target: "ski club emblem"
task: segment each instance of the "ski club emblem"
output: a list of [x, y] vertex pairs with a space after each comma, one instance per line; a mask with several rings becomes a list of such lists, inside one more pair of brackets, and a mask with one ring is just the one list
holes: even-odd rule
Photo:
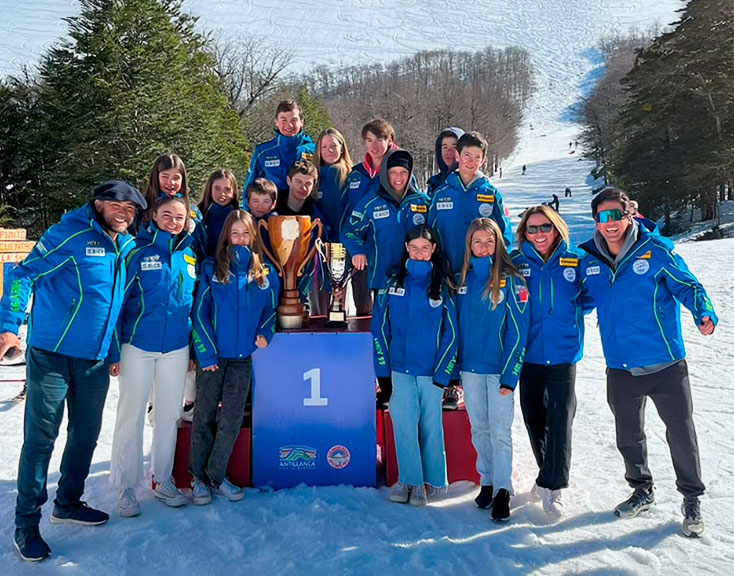
[[337, 469], [342, 469], [349, 465], [351, 457], [349, 450], [344, 445], [335, 445], [328, 450], [326, 458], [330, 467]]

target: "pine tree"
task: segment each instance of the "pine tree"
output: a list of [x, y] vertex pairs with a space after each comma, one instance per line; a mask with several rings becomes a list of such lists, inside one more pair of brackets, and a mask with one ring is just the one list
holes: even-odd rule
[[68, 19], [69, 37], [48, 51], [40, 65], [41, 104], [46, 132], [52, 140], [51, 148], [45, 151], [42, 174], [43, 193], [54, 200], [54, 206], [59, 210], [77, 205], [88, 197], [90, 188], [100, 181], [111, 178], [123, 178], [143, 187], [154, 158], [163, 153], [177, 153], [186, 162], [192, 196], [196, 195], [211, 170], [222, 165], [243, 175], [246, 164], [246, 143], [237, 112], [228, 104], [220, 78], [215, 73], [215, 60], [206, 37], [195, 31], [195, 19], [182, 12], [180, 0], [81, 0], [81, 14]]

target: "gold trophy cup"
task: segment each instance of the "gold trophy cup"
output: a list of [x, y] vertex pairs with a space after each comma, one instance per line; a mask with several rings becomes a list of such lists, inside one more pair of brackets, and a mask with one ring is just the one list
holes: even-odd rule
[[261, 242], [264, 252], [276, 268], [283, 284], [277, 312], [279, 326], [284, 329], [296, 329], [303, 327], [304, 308], [297, 287], [298, 278], [302, 275], [303, 269], [313, 256], [316, 248], [315, 241], [309, 250], [313, 230], [317, 231], [315, 240], [319, 241], [322, 233], [322, 224], [318, 218], [313, 220], [307, 216], [282, 216], [272, 215], [266, 222], [262, 219], [258, 223], [258, 233], [262, 239], [263, 228], [267, 232], [270, 248], [266, 242]]
[[327, 317], [326, 326], [345, 326], [347, 323], [346, 319], [345, 300], [347, 283], [355, 271], [350, 265], [346, 249], [342, 243], [323, 243], [320, 239], [316, 242], [316, 247], [323, 258], [331, 285], [331, 299]]

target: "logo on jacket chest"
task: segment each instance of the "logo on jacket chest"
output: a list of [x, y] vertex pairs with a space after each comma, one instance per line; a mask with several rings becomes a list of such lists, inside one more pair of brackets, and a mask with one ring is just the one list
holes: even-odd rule
[[276, 157], [267, 157], [265, 160], [264, 165], [266, 168], [270, 168], [279, 167], [280, 165], [280, 158]]
[[599, 275], [600, 273], [600, 267], [599, 265], [595, 265], [593, 266], [588, 266], [586, 270], [586, 275], [588, 276]]
[[396, 287], [390, 287], [388, 291], [388, 294], [396, 296], [401, 296], [401, 297], [405, 295], [405, 289], [401, 287], [400, 288]]
[[449, 198], [442, 198], [436, 202], [436, 210], [452, 210], [454, 206], [453, 201]]
[[480, 204], [478, 209], [479, 213], [482, 217], [490, 217], [492, 213], [493, 209], [493, 205], [488, 203], [482, 203], [484, 204]]
[[567, 282], [574, 282], [576, 278], [576, 270], [573, 268], [565, 268], [563, 271], [563, 276]]
[[154, 255], [150, 256], [144, 257], [141, 263], [141, 271], [159, 270], [162, 269], [162, 264], [158, 255]]
[[373, 219], [377, 220], [378, 219], [382, 219], [386, 218], [390, 216], [390, 212], [386, 205], [381, 205], [374, 208], [372, 213]]
[[97, 257], [103, 257], [106, 255], [106, 251], [104, 247], [92, 246], [86, 246], [86, 256]]
[[635, 274], [644, 275], [649, 269], [650, 265], [648, 259], [639, 259], [634, 262], [632, 267]]

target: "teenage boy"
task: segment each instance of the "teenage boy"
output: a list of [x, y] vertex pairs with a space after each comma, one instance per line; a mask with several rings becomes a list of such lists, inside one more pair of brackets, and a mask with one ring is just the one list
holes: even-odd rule
[[[374, 292], [385, 287], [390, 273], [399, 265], [402, 256], [405, 234], [414, 226], [425, 223], [430, 203], [429, 198], [413, 186], [413, 159], [408, 151], [395, 148], [386, 152], [382, 159], [379, 174], [380, 185], [376, 190], [369, 192], [357, 203], [339, 237], [351, 256], [352, 266], [359, 271], [366, 271], [368, 289]], [[377, 404], [383, 408], [390, 397], [392, 386], [389, 378], [381, 378]]]
[[457, 168], [456, 150], [459, 138], [465, 133], [462, 129], [455, 127], [449, 127], [441, 132], [436, 140], [435, 151], [436, 162], [440, 171], [430, 177], [427, 184], [427, 195], [432, 196], [433, 192], [443, 185], [448, 175]]
[[501, 195], [490, 183], [487, 177], [482, 173], [481, 168], [485, 161], [488, 147], [487, 142], [481, 134], [473, 131], [464, 134], [458, 139], [457, 150], [458, 169], [448, 175], [444, 184], [434, 192], [428, 218], [428, 224], [436, 230], [441, 240], [442, 247], [449, 260], [452, 273], [459, 273], [463, 263], [465, 244], [465, 235], [471, 221], [476, 218], [485, 217], [493, 219], [502, 231], [505, 244], [509, 252], [511, 246], [512, 238], [510, 223], [504, 211]]
[[244, 185], [244, 191], [256, 178], [263, 177], [273, 181], [278, 191], [287, 188], [286, 178], [289, 167], [297, 160], [310, 160], [313, 155], [315, 146], [310, 137], [303, 132], [304, 121], [298, 103], [294, 100], [283, 100], [277, 105], [275, 113], [275, 136], [270, 140], [257, 145], [253, 153]]
[[[387, 151], [396, 147], [395, 142], [395, 133], [391, 124], [383, 118], [374, 118], [363, 126], [361, 134], [365, 147], [364, 159], [353, 167], [342, 189], [340, 202], [342, 215], [340, 229], [344, 228], [358, 202], [369, 193], [377, 190], [380, 185], [379, 173], [382, 160]], [[366, 316], [370, 314], [372, 309], [372, 299], [367, 284], [366, 274], [363, 269], [354, 274], [351, 281], [357, 316]]]
[[19, 347], [17, 332], [24, 319], [26, 306], [33, 292], [27, 358], [27, 390], [23, 443], [18, 470], [14, 544], [24, 561], [41, 561], [52, 553], [39, 531], [42, 505], [47, 501], [48, 467], [65, 410], [68, 415], [67, 435], [50, 523], [95, 526], [108, 522], [108, 514], [89, 506], [81, 500], [100, 430], [110, 375], [107, 357], [124, 295], [125, 258], [134, 246], [134, 239], [126, 231], [147, 204], [138, 190], [124, 181], [112, 180], [97, 186], [90, 201], [80, 208], [69, 212], [45, 232], [26, 259], [8, 273], [0, 307], [0, 358], [13, 346]]
[[246, 195], [247, 209], [252, 215], [255, 221], [266, 218], [272, 214], [276, 204], [278, 194], [275, 184], [271, 181], [265, 178], [257, 178], [246, 187]]
[[[605, 188], [594, 198], [591, 205], [596, 227], [593, 238], [579, 246], [588, 253], [580, 265], [582, 284], [596, 307], [599, 327], [607, 369], [607, 399], [615, 419], [617, 445], [625, 464], [625, 478], [634, 491], [629, 498], [615, 507], [615, 515], [630, 519], [654, 504], [653, 478], [649, 469], [644, 425], [646, 400], [649, 396], [666, 428], [666, 439], [670, 449], [678, 490], [683, 496], [683, 533], [687, 536], [700, 536], [704, 529], [699, 500], [705, 489], [702, 479], [697, 438], [693, 421], [691, 392], [681, 330], [680, 303], [689, 309], [700, 332], [706, 336], [713, 333], [718, 320], [705, 290], [674, 250], [673, 243], [651, 230], [647, 222], [634, 218], [630, 211], [630, 201], [626, 193], [614, 188]], [[634, 310], [633, 319], [623, 311]]]

